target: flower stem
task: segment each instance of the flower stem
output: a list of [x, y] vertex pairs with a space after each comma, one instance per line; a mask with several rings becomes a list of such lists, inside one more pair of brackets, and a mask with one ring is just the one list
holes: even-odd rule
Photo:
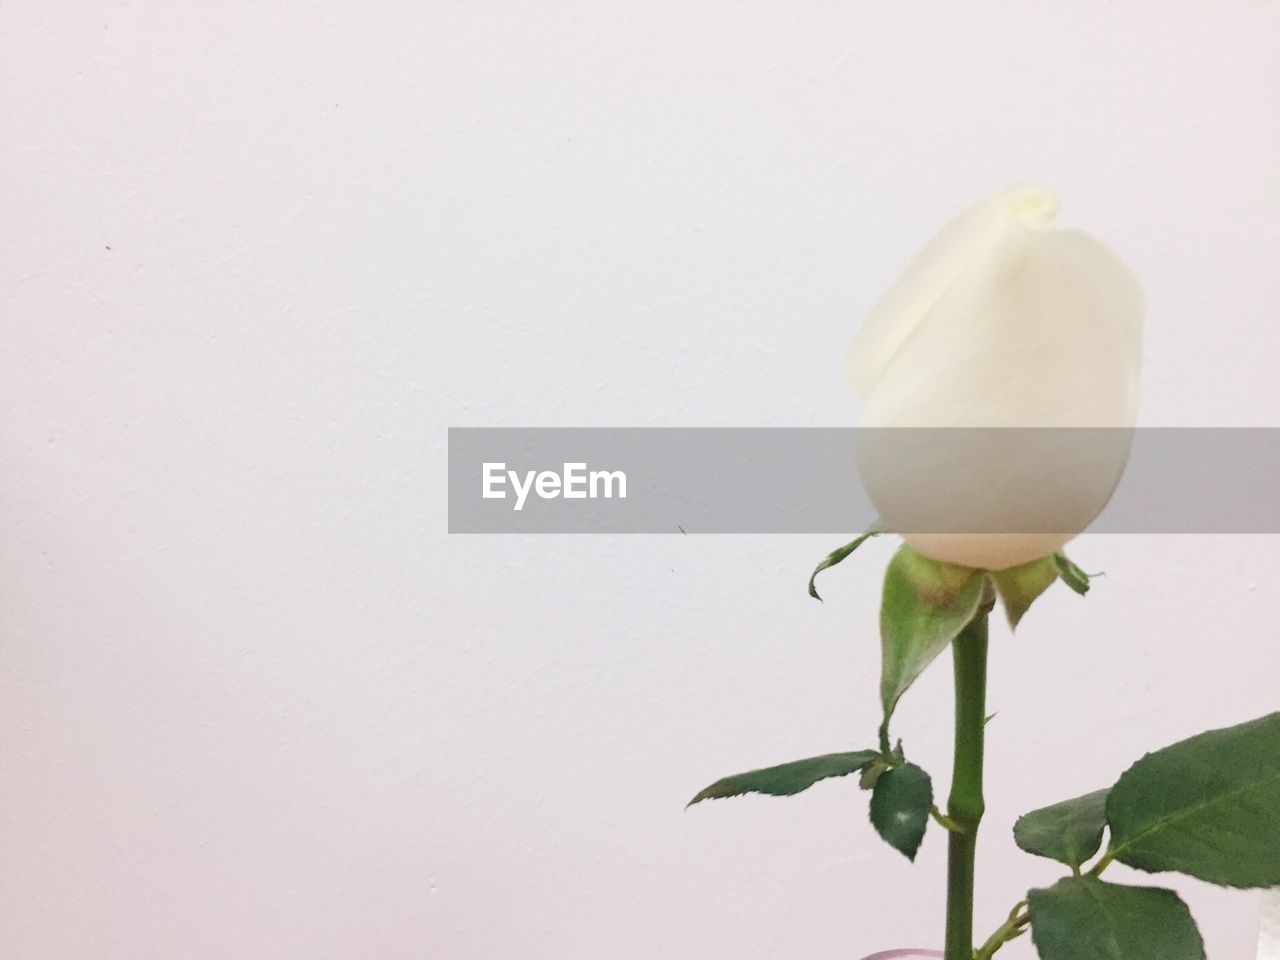
[[944, 960], [973, 960], [973, 921], [975, 857], [978, 826], [984, 812], [983, 768], [988, 635], [987, 620], [991, 607], [985, 603], [953, 643], [955, 682], [955, 746], [951, 793], [948, 800], [947, 817], [960, 829], [949, 833], [947, 914]]

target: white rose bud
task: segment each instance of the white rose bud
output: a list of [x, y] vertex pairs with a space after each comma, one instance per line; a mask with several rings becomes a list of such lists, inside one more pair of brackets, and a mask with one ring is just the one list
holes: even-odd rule
[[947, 225], [911, 262], [905, 273], [867, 317], [848, 354], [848, 376], [863, 401], [858, 456], [862, 480], [886, 527], [929, 558], [996, 571], [1053, 553], [1092, 522], [1110, 498], [1127, 461], [1136, 415], [1144, 302], [1137, 280], [1112, 252], [1085, 233], [1051, 227], [1059, 205], [1054, 195], [1024, 186], [979, 202]]

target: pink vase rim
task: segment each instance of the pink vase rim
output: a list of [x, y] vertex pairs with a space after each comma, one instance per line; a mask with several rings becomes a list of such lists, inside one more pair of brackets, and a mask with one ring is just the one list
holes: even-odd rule
[[875, 953], [863, 959], [866, 960], [911, 960], [911, 958], [943, 958], [944, 954], [938, 951], [914, 949], [898, 949]]

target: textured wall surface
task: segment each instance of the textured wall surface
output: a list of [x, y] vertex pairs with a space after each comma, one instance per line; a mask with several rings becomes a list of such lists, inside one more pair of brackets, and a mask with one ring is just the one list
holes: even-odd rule
[[[940, 941], [943, 846], [931, 833], [914, 868], [875, 839], [851, 784], [826, 783], [793, 802], [753, 798], [681, 810], [691, 793], [719, 774], [861, 742], [875, 725], [877, 579], [892, 544], [876, 541], [827, 579], [825, 606], [804, 597], [806, 575], [839, 537], [451, 537], [444, 533], [447, 425], [850, 425], [857, 414], [840, 362], [858, 319], [930, 231], [969, 199], [1024, 179], [1061, 193], [1064, 223], [1086, 226], [1124, 254], [1149, 295], [1142, 422], [1148, 425], [1280, 425], [1280, 5], [1269, 2], [523, 4], [499, 3], [198, 4], [5, 4], [0, 29], [0, 958], [439, 958], [453, 960], [612, 958], [851, 958], [878, 948]], [[1087, 600], [1054, 589], [1012, 636], [994, 636], [989, 817], [980, 853], [979, 926], [993, 927], [1026, 888], [1057, 873], [1012, 847], [1011, 820], [1029, 807], [1106, 784], [1146, 749], [1276, 708], [1276, 538], [1083, 537], [1072, 552], [1087, 569], [1107, 571]], [[946, 783], [950, 669], [940, 663], [907, 698], [898, 721], [912, 751]], [[1259, 898], [1182, 883], [1216, 960], [1252, 958]]]

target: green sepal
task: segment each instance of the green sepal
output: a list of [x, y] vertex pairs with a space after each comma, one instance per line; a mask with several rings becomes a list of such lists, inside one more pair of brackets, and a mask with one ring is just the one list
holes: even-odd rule
[[870, 820], [881, 837], [910, 860], [914, 860], [925, 834], [933, 802], [932, 784], [928, 774], [918, 766], [910, 763], [884, 771], [876, 780], [870, 803]]
[[881, 696], [884, 715], [881, 739], [887, 739], [888, 724], [900, 698], [915, 680], [976, 615], [983, 598], [985, 576], [973, 569], [932, 560], [903, 545], [892, 558], [885, 576], [880, 622], [882, 646]]
[[1014, 630], [1032, 603], [1060, 576], [1052, 557], [1043, 557], [1028, 563], [998, 571], [994, 571], [989, 574], [996, 592], [1002, 601], [1009, 624]]
[[701, 791], [689, 802], [688, 806], [710, 799], [726, 798], [749, 793], [756, 793], [777, 796], [789, 796], [802, 792], [820, 780], [857, 773], [882, 757], [877, 749], [829, 754], [751, 771], [721, 779]]
[[1026, 852], [1059, 861], [1076, 870], [1099, 851], [1106, 823], [1105, 804], [1108, 791], [1102, 790], [1033, 811], [1019, 818], [1015, 823], [1013, 831], [1016, 844]]
[[1206, 960], [1202, 938], [1186, 905], [1173, 891], [1161, 888], [1122, 886], [1087, 877], [1067, 877], [1049, 888], [1029, 891], [1028, 904], [1033, 939], [1041, 960]]
[[840, 563], [845, 559], [867, 540], [884, 532], [878, 519], [868, 530], [851, 542], [833, 551], [819, 563], [813, 572], [808, 583], [808, 594], [815, 599], [822, 600], [816, 589], [816, 577], [821, 572]]
[[1090, 587], [1090, 576], [1062, 553], [1054, 553], [1051, 559], [1054, 567], [1058, 575], [1069, 588], [1081, 595], [1086, 595]]

